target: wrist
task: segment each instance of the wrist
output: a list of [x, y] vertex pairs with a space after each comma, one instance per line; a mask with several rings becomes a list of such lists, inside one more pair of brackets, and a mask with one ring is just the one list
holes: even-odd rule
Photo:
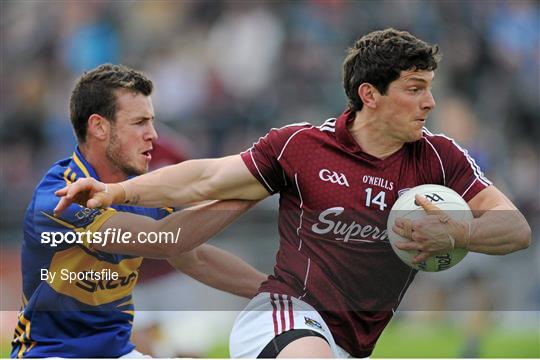
[[470, 235], [471, 237], [470, 230], [471, 224], [467, 221], [454, 222], [454, 223], [449, 232], [449, 233], [455, 240], [454, 249], [464, 249], [468, 250], [470, 242]]
[[112, 204], [123, 204], [126, 200], [127, 196], [124, 186], [120, 183], [114, 183], [112, 184], [108, 184], [108, 191], [110, 194], [112, 198]]

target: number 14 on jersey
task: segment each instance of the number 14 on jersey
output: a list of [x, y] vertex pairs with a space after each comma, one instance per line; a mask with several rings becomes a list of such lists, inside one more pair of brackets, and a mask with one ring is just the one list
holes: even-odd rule
[[373, 189], [371, 188], [367, 188], [365, 189], [366, 195], [366, 199], [365, 203], [366, 207], [371, 207], [372, 204], [378, 205], [380, 211], [384, 211], [384, 209], [388, 206], [385, 202], [385, 195], [386, 195], [385, 191], [381, 191], [373, 197]]

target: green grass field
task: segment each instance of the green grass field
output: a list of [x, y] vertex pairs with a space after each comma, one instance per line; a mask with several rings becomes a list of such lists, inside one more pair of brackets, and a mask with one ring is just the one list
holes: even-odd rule
[[[380, 338], [372, 358], [454, 358], [459, 357], [466, 338], [461, 329], [445, 326], [417, 326], [393, 321], [388, 327]], [[480, 342], [479, 357], [484, 358], [540, 358], [540, 329], [533, 331], [515, 331], [509, 332], [493, 326]], [[210, 350], [205, 356], [209, 358], [228, 358], [228, 341], [225, 339]], [[4, 358], [9, 357], [10, 345], [4, 341], [1, 347], [0, 357]]]
[[[466, 339], [462, 329], [439, 326], [412, 326], [399, 323], [394, 323], [389, 326], [382, 335], [371, 358], [453, 358], [460, 357]], [[494, 327], [484, 335], [479, 344], [479, 357], [484, 358], [540, 358], [540, 330], [534, 331], [510, 332]]]
[[[466, 339], [461, 329], [445, 326], [436, 327], [431, 325], [421, 326], [413, 325], [397, 322], [392, 322], [385, 331], [379, 340], [376, 349], [370, 358], [459, 358]], [[509, 332], [495, 327], [488, 332], [480, 342], [478, 357], [485, 358], [540, 358], [540, 329], [535, 332], [527, 331], [518, 332], [518, 331]], [[210, 358], [219, 358], [228, 357], [228, 345], [225, 341], [208, 352], [206, 356]]]

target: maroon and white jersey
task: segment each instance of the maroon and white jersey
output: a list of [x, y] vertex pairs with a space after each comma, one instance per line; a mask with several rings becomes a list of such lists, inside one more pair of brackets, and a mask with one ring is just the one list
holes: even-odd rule
[[440, 184], [451, 188], [468, 201], [490, 184], [472, 158], [452, 140], [442, 135], [434, 135], [425, 130], [423, 138], [417, 142], [405, 144], [400, 150], [382, 161], [362, 151], [348, 130], [348, 125], [354, 120], [354, 113], [345, 112], [337, 119], [329, 119], [320, 126], [314, 126], [307, 123], [295, 124], [272, 130], [241, 155], [250, 171], [270, 193], [280, 193], [279, 231], [280, 243], [273, 275], [262, 285], [259, 291], [291, 295], [308, 303], [320, 312], [332, 331], [337, 344], [356, 357], [365, 357], [370, 355], [377, 340], [416, 274], [395, 255], [388, 241], [386, 227], [387, 217], [401, 190], [424, 184]]

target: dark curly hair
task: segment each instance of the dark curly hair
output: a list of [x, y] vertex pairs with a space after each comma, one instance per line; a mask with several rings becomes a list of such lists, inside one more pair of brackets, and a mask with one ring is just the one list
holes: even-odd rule
[[79, 143], [84, 143], [86, 138], [88, 119], [92, 114], [97, 114], [102, 116], [110, 121], [114, 121], [116, 112], [116, 96], [114, 91], [118, 89], [125, 89], [148, 96], [152, 93], [153, 87], [153, 83], [145, 75], [126, 66], [122, 65], [103, 64], [94, 69], [86, 72], [77, 80], [71, 95], [70, 104], [70, 117], [74, 131]]
[[441, 57], [438, 46], [429, 44], [417, 38], [405, 31], [401, 31], [391, 28], [375, 31], [361, 37], [352, 47], [347, 50], [347, 55], [343, 63], [343, 84], [348, 100], [348, 106], [351, 111], [361, 111], [363, 103], [358, 94], [358, 89], [361, 84], [368, 83], [376, 87], [381, 94], [385, 94], [390, 83], [399, 78], [401, 71], [412, 70], [424, 70], [431, 71], [436, 69]]

